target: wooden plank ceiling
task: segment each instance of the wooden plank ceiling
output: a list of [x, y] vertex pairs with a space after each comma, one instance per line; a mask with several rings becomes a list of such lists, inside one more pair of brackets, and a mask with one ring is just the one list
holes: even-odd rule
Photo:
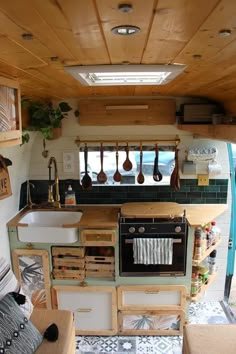
[[[236, 87], [236, 11], [235, 0], [136, 0], [126, 1], [134, 7], [132, 13], [121, 13], [118, 8], [122, 1], [116, 0], [0, 0], [0, 75], [19, 79], [23, 95], [55, 99], [75, 97], [80, 98], [110, 96], [121, 97], [156, 96], [201, 96], [224, 103], [226, 108], [236, 113], [235, 91]], [[127, 62], [137, 64], [182, 63], [187, 65], [186, 71], [167, 85], [145, 86], [85, 87], [64, 71], [64, 65], [77, 65], [118, 64]], [[122, 36], [112, 35], [111, 27], [125, 24], [141, 27], [140, 33], [130, 36]], [[218, 32], [224, 29], [231, 30], [231, 35], [227, 37], [220, 37]], [[25, 40], [21, 37], [23, 33], [33, 34], [33, 40]]]

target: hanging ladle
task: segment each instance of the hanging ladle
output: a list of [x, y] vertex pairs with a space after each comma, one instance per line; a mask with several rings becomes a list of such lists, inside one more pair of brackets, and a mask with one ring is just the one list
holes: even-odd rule
[[129, 147], [127, 142], [127, 145], [125, 149], [126, 151], [126, 158], [123, 164], [123, 168], [125, 171], [129, 171], [132, 170], [133, 165], [132, 164], [132, 163], [129, 158]]
[[137, 177], [137, 180], [138, 184], [143, 184], [145, 179], [143, 174], [142, 171], [142, 161], [143, 157], [142, 146], [142, 142], [140, 145], [140, 169], [139, 173]]
[[159, 170], [158, 164], [158, 160], [159, 154], [158, 144], [156, 144], [155, 155], [154, 165], [153, 172], [153, 177], [154, 181], [159, 182], [162, 180], [163, 176]]
[[113, 180], [116, 182], [120, 182], [122, 178], [122, 177], [118, 169], [118, 162], [119, 158], [118, 147], [118, 143], [116, 143], [116, 170], [113, 176]]
[[104, 184], [107, 180], [107, 176], [103, 170], [103, 154], [104, 152], [103, 145], [101, 142], [100, 151], [100, 157], [101, 169], [97, 176], [97, 181], [102, 184]]
[[88, 190], [86, 189], [91, 189], [92, 187], [92, 180], [88, 173], [87, 168], [88, 152], [87, 144], [85, 144], [84, 153], [85, 170], [85, 173], [83, 177], [81, 182], [82, 186], [82, 188]]

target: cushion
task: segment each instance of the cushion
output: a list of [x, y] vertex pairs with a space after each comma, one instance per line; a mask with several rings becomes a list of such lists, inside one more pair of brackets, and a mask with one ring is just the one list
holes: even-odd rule
[[33, 354], [40, 344], [41, 344], [43, 337], [32, 323], [32, 322], [25, 317], [19, 306], [15, 301], [11, 294], [7, 294], [0, 302], [0, 354], [4, 353], [7, 354]]
[[2, 257], [0, 257], [0, 300], [7, 294], [11, 292], [19, 292], [20, 286], [15, 276], [10, 267], [9, 263]]

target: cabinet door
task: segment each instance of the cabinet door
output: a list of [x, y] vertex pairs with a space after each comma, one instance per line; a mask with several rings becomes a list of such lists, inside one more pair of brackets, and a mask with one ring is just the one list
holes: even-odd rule
[[184, 311], [178, 310], [169, 310], [161, 311], [155, 310], [157, 311], [120, 311], [118, 315], [119, 329], [119, 334], [124, 335], [180, 335], [183, 331], [183, 326], [185, 319], [185, 315]]
[[187, 290], [185, 286], [175, 285], [164, 285], [154, 286], [145, 285], [141, 286], [118, 286], [118, 308], [121, 310], [145, 310], [156, 309], [177, 310], [181, 310], [185, 308], [186, 304]]
[[92, 286], [84, 287], [62, 286], [54, 286], [53, 302], [55, 308], [73, 311], [74, 314], [76, 335], [112, 335], [117, 333], [117, 317], [116, 294], [116, 289], [113, 287], [96, 287]]
[[116, 242], [116, 230], [109, 230], [91, 229], [85, 229], [81, 231], [81, 241], [84, 246], [114, 246]]

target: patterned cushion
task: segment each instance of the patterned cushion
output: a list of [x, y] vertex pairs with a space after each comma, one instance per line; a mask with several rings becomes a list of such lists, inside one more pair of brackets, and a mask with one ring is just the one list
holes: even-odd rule
[[18, 292], [20, 288], [20, 286], [15, 276], [10, 267], [9, 263], [2, 257], [0, 257], [0, 300], [7, 294], [11, 292]]
[[0, 354], [31, 354], [35, 352], [35, 351], [41, 343], [43, 338], [42, 336], [32, 323], [32, 322], [25, 317], [19, 306], [15, 301], [13, 297], [8, 293], [0, 302]]

